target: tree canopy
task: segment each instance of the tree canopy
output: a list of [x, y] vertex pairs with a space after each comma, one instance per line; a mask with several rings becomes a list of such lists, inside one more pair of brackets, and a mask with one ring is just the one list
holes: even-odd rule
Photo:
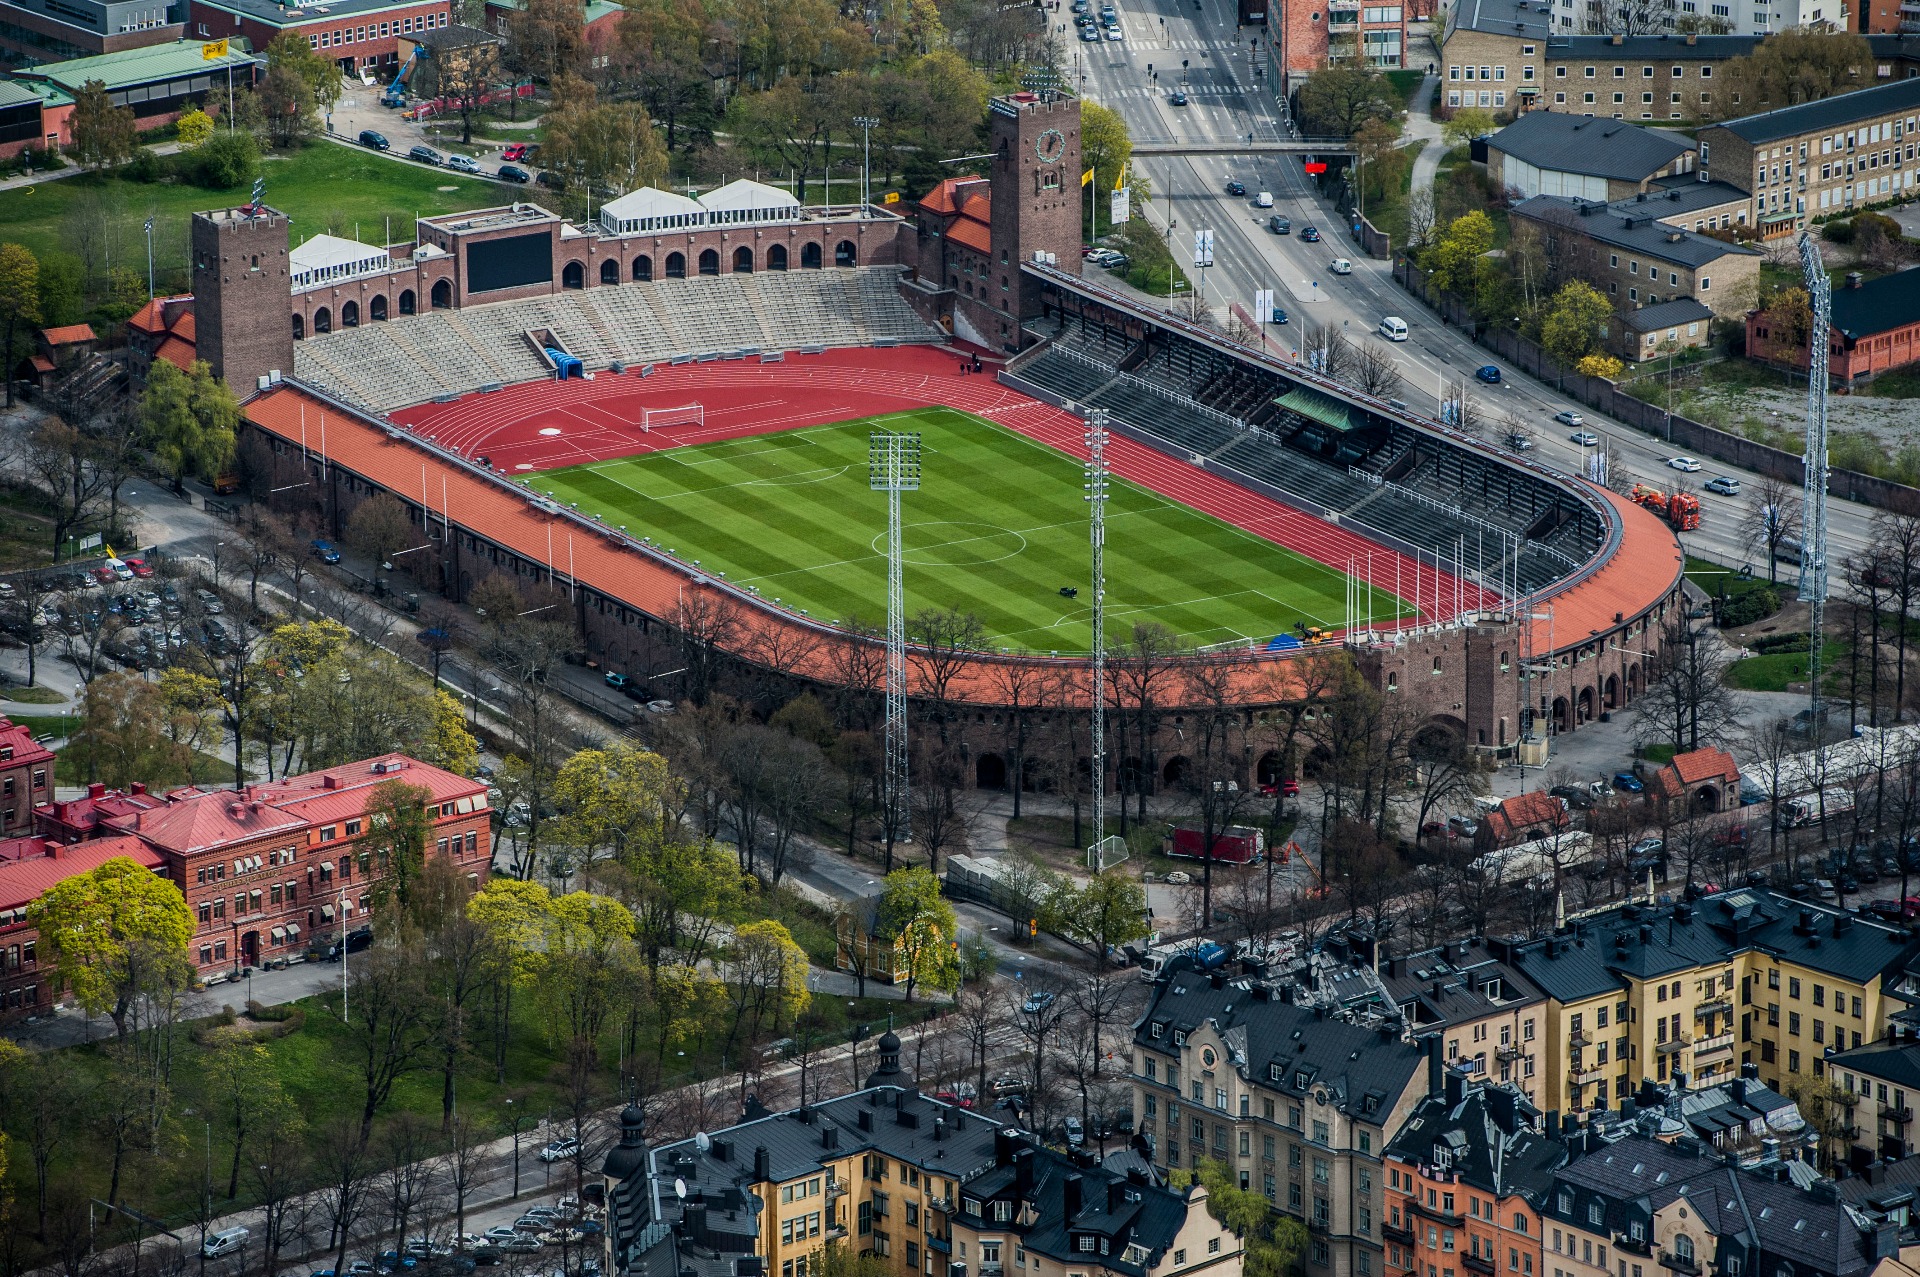
[[83, 1007], [92, 1012], [110, 1014], [122, 1039], [127, 1035], [132, 1004], [144, 995], [182, 984], [192, 976], [186, 950], [195, 925], [179, 888], [129, 857], [115, 857], [86, 873], [66, 878], [43, 893], [27, 911], [59, 974]]

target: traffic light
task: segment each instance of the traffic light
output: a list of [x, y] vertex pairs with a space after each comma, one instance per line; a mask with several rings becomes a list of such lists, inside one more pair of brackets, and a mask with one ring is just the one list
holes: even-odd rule
[[1030, 939], [1037, 939], [1037, 918], [1030, 918], [1029, 925], [1029, 931]]

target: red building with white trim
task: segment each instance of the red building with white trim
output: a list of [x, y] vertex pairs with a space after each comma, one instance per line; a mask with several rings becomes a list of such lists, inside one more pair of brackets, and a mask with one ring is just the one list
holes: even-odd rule
[[[1829, 358], [1829, 386], [1841, 389], [1867, 381], [1886, 372], [1920, 362], [1920, 267], [1915, 267], [1865, 283], [1858, 274], [1849, 275], [1844, 285], [1832, 290]], [[1748, 357], [1805, 371], [1810, 361], [1806, 339], [1789, 346], [1776, 335], [1765, 311], [1752, 311], [1746, 317]]]
[[34, 824], [34, 808], [51, 798], [54, 754], [34, 740], [30, 730], [0, 716], [0, 839], [31, 831]]
[[44, 893], [63, 879], [92, 871], [113, 858], [126, 856], [164, 876], [165, 858], [134, 836], [113, 835], [72, 846], [36, 838], [16, 838], [0, 843], [0, 1019], [39, 1014], [51, 1010], [56, 1000], [53, 965], [50, 959], [43, 966], [38, 948], [39, 933], [27, 920], [27, 909]]

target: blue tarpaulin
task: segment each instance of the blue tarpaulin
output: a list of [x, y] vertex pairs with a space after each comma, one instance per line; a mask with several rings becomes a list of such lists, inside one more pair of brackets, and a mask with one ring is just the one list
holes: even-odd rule
[[556, 379], [564, 380], [571, 376], [583, 376], [585, 367], [580, 359], [563, 351], [549, 347], [546, 352], [555, 365]]
[[1303, 646], [1297, 637], [1290, 634], [1280, 634], [1271, 639], [1266, 646], [1266, 650], [1273, 651], [1294, 649]]

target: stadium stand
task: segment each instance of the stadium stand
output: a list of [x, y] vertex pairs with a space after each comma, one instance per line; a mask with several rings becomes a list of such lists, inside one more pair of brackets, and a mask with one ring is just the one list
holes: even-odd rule
[[296, 371], [302, 379], [379, 413], [496, 383], [520, 382], [550, 375], [550, 368], [527, 339], [528, 331], [544, 330], [592, 370], [620, 362], [635, 365], [683, 356], [735, 355], [742, 351], [940, 341], [943, 335], [920, 319], [899, 293], [895, 267], [868, 267], [699, 277], [605, 287], [528, 300], [429, 312], [313, 336], [296, 345]]
[[1525, 593], [1565, 576], [1600, 550], [1604, 536], [1600, 517], [1539, 476], [1436, 435], [1357, 408], [1280, 373], [1169, 331], [1156, 331], [1143, 341], [1099, 325], [1068, 320], [1039, 351], [1018, 361], [1013, 374], [1061, 398], [1106, 409], [1120, 423], [1205, 460], [1211, 469], [1240, 473], [1336, 514], [1342, 524], [1364, 526], [1408, 545], [1429, 549], [1463, 543], [1474, 553], [1511, 558], [1510, 576]]

